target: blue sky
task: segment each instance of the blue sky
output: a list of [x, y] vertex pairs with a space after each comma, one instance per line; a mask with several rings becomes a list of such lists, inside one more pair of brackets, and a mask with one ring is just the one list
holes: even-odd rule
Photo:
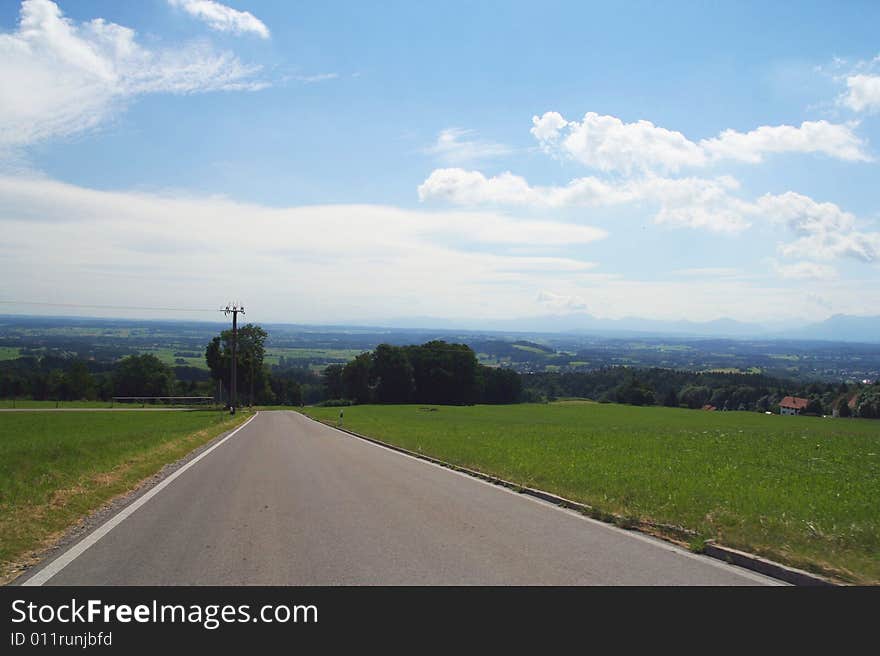
[[[211, 309], [237, 297], [269, 321], [385, 323], [409, 315], [466, 321], [586, 313], [596, 316], [707, 320], [725, 317], [751, 321], [819, 320], [836, 313], [876, 314], [880, 303], [880, 48], [878, 3], [515, 3], [304, 3], [259, 1], [155, 0], [136, 3], [32, 0], [0, 3], [0, 225], [5, 236], [2, 300]], [[38, 307], [6, 302], [3, 311], [36, 312]]]

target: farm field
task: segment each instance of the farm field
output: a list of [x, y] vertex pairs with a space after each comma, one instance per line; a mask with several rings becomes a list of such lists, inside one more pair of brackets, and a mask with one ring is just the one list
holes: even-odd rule
[[20, 354], [20, 349], [15, 347], [0, 346], [0, 360], [12, 360], [18, 358]]
[[147, 412], [66, 412], [36, 412], [0, 413], [0, 584], [16, 575], [15, 564], [27, 560], [83, 517], [114, 497], [127, 491], [171, 462], [245, 420], [249, 413], [243, 412], [233, 418], [221, 411]]
[[[669, 408], [625, 406], [576, 401], [508, 406], [345, 406], [344, 427], [400, 446], [525, 485], [547, 490], [623, 517], [672, 524], [695, 531], [701, 539], [713, 538], [728, 546], [744, 549], [802, 568], [857, 583], [880, 584], [880, 421], [782, 416], [740, 412], [713, 413]], [[308, 416], [334, 424], [341, 408], [308, 407], [303, 410]]]

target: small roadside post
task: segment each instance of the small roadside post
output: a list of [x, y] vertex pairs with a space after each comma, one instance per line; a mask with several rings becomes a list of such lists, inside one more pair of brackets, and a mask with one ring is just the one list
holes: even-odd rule
[[338, 427], [342, 427], [343, 423], [343, 409], [340, 409], [337, 425]]

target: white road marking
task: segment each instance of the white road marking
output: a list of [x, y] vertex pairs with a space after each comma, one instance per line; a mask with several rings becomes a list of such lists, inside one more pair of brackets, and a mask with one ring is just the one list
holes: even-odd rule
[[41, 586], [64, 569], [68, 565], [86, 551], [183, 473], [234, 436], [259, 415], [259, 411], [243, 424], [212, 447], [204, 451], [173, 473], [134, 502], [125, 508], [79, 542], [52, 561], [37, 573], [22, 583], [23, 586]]

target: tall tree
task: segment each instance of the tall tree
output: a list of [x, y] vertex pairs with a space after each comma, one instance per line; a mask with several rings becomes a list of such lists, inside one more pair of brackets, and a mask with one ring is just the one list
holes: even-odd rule
[[323, 371], [323, 382], [327, 399], [341, 399], [344, 394], [344, 388], [342, 378], [344, 365], [338, 364], [330, 364]]
[[173, 390], [174, 378], [173, 370], [152, 354], [132, 355], [119, 361], [114, 372], [114, 388], [117, 396], [169, 396]]
[[478, 366], [476, 355], [468, 345], [447, 343], [438, 339], [419, 346], [405, 346], [405, 351], [413, 368], [414, 390], [414, 400], [423, 403], [449, 404], [472, 403], [478, 400], [479, 390], [477, 370]]
[[[248, 324], [238, 329], [238, 344], [236, 362], [236, 379], [239, 402], [246, 400], [257, 402], [268, 400], [272, 393], [264, 366], [265, 344], [268, 334], [263, 328], [255, 324]], [[232, 329], [227, 329], [213, 339], [206, 347], [205, 358], [213, 379], [221, 381], [225, 389], [229, 391], [231, 379], [232, 345]]]
[[372, 399], [372, 391], [370, 383], [372, 360], [370, 353], [362, 353], [344, 367], [342, 374], [343, 393], [345, 397], [359, 403], [369, 403]]
[[404, 403], [410, 400], [413, 390], [413, 369], [404, 349], [386, 344], [379, 344], [372, 354], [371, 371], [371, 381], [375, 386], [375, 392], [376, 400], [381, 403]]

